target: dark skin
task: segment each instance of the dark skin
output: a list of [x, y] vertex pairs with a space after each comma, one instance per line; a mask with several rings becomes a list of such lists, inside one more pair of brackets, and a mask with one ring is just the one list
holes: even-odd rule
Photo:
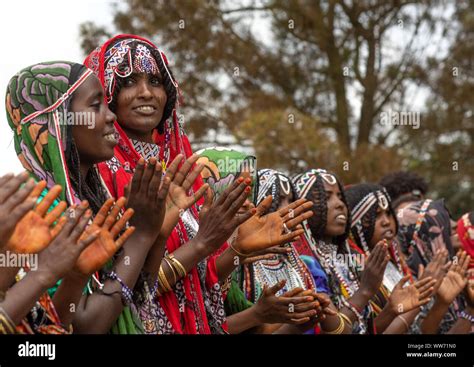
[[[383, 279], [383, 273], [388, 260], [387, 246], [381, 243], [376, 246], [376, 247], [365, 263], [365, 268], [362, 274], [359, 288], [349, 300], [354, 305], [359, 309], [363, 309], [367, 305], [369, 301], [380, 287]], [[326, 194], [327, 206], [327, 221], [324, 239], [327, 242], [331, 242], [334, 237], [344, 234], [346, 226], [346, 221], [342, 218], [337, 216], [344, 215], [347, 221], [348, 209], [342, 199], [342, 194], [337, 183], [333, 185], [323, 181]], [[331, 331], [337, 329], [340, 322], [338, 317], [329, 315], [321, 323], [323, 331]], [[344, 307], [338, 311], [343, 313], [350, 318], [352, 322], [357, 321], [357, 316], [348, 307]], [[346, 322], [343, 333], [351, 333], [350, 327]], [[331, 304], [332, 308], [336, 309], [335, 305]]]
[[376, 219], [374, 227], [374, 231], [371, 239], [369, 243], [369, 249], [372, 250], [375, 245], [379, 242], [383, 240], [391, 241], [394, 237], [396, 233], [396, 224], [395, 219], [388, 209], [381, 209], [379, 206], [377, 209]]
[[114, 154], [114, 148], [117, 142], [105, 137], [109, 134], [116, 133], [113, 124], [116, 118], [115, 114], [111, 112], [104, 101], [104, 94], [103, 89], [98, 78], [91, 75], [87, 79], [74, 93], [70, 109], [71, 112], [84, 112], [95, 115], [95, 125], [93, 129], [86, 125], [74, 125], [72, 129], [72, 135], [80, 156], [80, 168], [82, 177], [86, 177], [87, 173], [94, 164], [102, 162], [112, 158]]
[[[149, 164], [145, 173], [135, 179], [140, 183], [140, 189], [134, 191], [130, 198], [132, 208], [138, 208], [149, 215], [137, 222], [137, 229], [130, 237], [120, 256], [116, 260], [114, 264], [116, 273], [129, 288], [133, 289], [144, 263], [146, 256], [158, 233], [163, 219], [163, 214], [160, 206], [169, 185], [169, 177], [161, 186], [161, 166], [155, 170], [156, 164]], [[104, 292], [110, 293], [119, 292], [113, 296], [108, 296], [96, 293], [88, 297], [82, 296], [82, 290], [87, 282], [89, 275], [82, 274], [76, 271], [71, 271], [64, 279], [54, 298], [57, 308], [62, 311], [60, 317], [66, 320], [74, 319], [73, 323], [75, 331], [79, 333], [104, 333], [108, 331], [122, 310], [123, 306], [119, 295], [121, 288], [120, 283], [109, 280], [105, 282]], [[91, 75], [78, 89], [73, 96], [71, 107], [71, 112], [89, 112], [95, 114], [95, 125], [92, 130], [87, 126], [73, 126], [72, 133], [79, 153], [81, 174], [85, 177], [94, 164], [109, 159], [113, 156], [113, 149], [116, 144], [113, 139], [106, 139], [106, 135], [115, 131], [112, 124], [116, 117], [108, 108], [105, 102], [101, 85], [97, 78]], [[101, 239], [109, 242], [115, 240], [108, 236]], [[75, 310], [74, 315], [70, 315], [69, 309]], [[155, 228], [154, 232], [148, 229]]]
[[[153, 142], [151, 133], [163, 116], [163, 112], [167, 101], [167, 96], [164, 88], [161, 73], [156, 75], [141, 73], [132, 73], [132, 75], [126, 78], [118, 95], [116, 112], [117, 116], [117, 121], [124, 130], [128, 137], [145, 142]], [[142, 106], [148, 106], [146, 109], [139, 108]]]

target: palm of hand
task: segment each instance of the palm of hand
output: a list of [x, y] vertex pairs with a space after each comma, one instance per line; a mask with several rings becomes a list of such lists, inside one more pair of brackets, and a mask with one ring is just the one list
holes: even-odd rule
[[53, 234], [47, 221], [34, 211], [30, 211], [20, 220], [16, 226], [14, 231], [7, 244], [7, 249], [17, 253], [36, 253], [41, 251], [49, 245], [53, 238]]
[[454, 271], [449, 271], [441, 283], [437, 293], [442, 300], [447, 303], [451, 303], [467, 284], [467, 279], [464, 279], [461, 274]]
[[113, 255], [116, 251], [117, 247], [113, 237], [109, 230], [101, 229], [97, 224], [91, 224], [84, 232], [80, 239], [82, 240], [86, 238], [96, 231], [101, 230], [96, 240], [83, 251], [76, 263], [75, 270], [84, 275], [90, 275], [102, 268], [105, 264]]
[[420, 305], [419, 300], [420, 293], [416, 287], [411, 285], [404, 288], [394, 289], [390, 297], [390, 301], [398, 314], [404, 313], [412, 310]]
[[281, 233], [284, 222], [279, 213], [275, 212], [261, 217], [255, 215], [239, 226], [235, 245], [240, 251], [248, 254], [270, 247], [280, 245], [282, 242], [282, 237]]
[[183, 187], [179, 186], [174, 183], [171, 183], [168, 194], [166, 200], [166, 211], [162, 227], [160, 232], [163, 237], [168, 237], [173, 229], [179, 221], [179, 215], [181, 210], [185, 210], [193, 204], [193, 201], [191, 201]]

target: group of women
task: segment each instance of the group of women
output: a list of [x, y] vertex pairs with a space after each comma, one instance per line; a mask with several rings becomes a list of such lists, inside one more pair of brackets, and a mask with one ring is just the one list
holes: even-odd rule
[[[393, 201], [384, 186], [366, 183], [344, 186], [337, 176], [319, 167], [291, 177], [272, 169], [257, 169], [255, 156], [218, 146], [194, 153], [178, 119], [177, 110], [181, 97], [179, 87], [164, 53], [148, 40], [136, 35], [118, 35], [95, 49], [82, 64], [64, 61], [41, 62], [23, 69], [10, 79], [6, 95], [7, 120], [13, 132], [14, 147], [25, 172], [0, 177], [0, 256], [36, 256], [37, 266], [0, 266], [0, 333], [226, 334], [251, 333], [320, 334], [377, 333], [471, 333], [474, 317], [474, 261], [474, 213], [467, 213], [455, 224], [442, 200], [431, 200], [413, 189]], [[90, 124], [74, 123], [79, 116], [89, 118]], [[67, 124], [63, 116], [74, 116]]]

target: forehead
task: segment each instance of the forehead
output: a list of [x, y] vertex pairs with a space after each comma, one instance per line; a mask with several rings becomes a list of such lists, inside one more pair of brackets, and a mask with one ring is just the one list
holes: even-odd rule
[[73, 94], [75, 101], [79, 98], [87, 98], [101, 94], [103, 94], [103, 88], [99, 80], [95, 74], [90, 74], [87, 78], [79, 87]]
[[326, 180], [322, 179], [323, 184], [326, 191], [330, 191], [332, 192], [339, 193], [340, 191], [339, 186], [336, 181], [334, 184], [331, 184], [326, 181]]

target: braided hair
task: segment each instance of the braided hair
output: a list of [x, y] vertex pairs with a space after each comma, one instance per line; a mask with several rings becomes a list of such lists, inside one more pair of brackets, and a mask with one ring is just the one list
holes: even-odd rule
[[281, 172], [271, 169], [260, 169], [258, 172], [258, 193], [256, 205], [259, 205], [268, 195], [272, 195], [272, 203], [268, 211], [268, 213], [276, 212], [280, 206], [282, 191], [284, 191], [283, 187], [287, 186], [290, 193], [295, 201], [298, 196], [295, 188], [290, 178]]
[[[177, 100], [177, 90], [174, 84], [174, 79], [175, 79], [169, 66], [165, 67], [164, 63], [159, 50], [146, 43], [137, 40], [130, 43], [132, 62], [135, 60], [138, 45], [142, 45], [148, 49], [156, 62], [162, 78], [165, 91], [167, 96], [167, 100], [164, 109], [162, 117], [156, 128], [160, 134], [163, 134], [165, 121], [171, 116]], [[126, 79], [127, 78], [117, 77], [115, 83], [115, 87], [113, 91], [112, 100], [109, 105], [110, 110], [116, 114], [117, 108], [117, 98]], [[117, 66], [117, 70], [122, 71], [130, 66], [125, 61]], [[114, 46], [112, 43], [108, 49]], [[165, 70], [168, 69], [169, 73]]]
[[[89, 170], [86, 177], [82, 177], [80, 170], [80, 160], [79, 153], [72, 134], [72, 126], [68, 124], [66, 132], [66, 162], [69, 173], [69, 177], [73, 190], [80, 200], [87, 200], [94, 214], [97, 214], [103, 204], [107, 200], [107, 196], [98, 172], [95, 167]], [[69, 84], [71, 85], [78, 79], [85, 69], [85, 66], [78, 64], [74, 64], [71, 69], [71, 73], [69, 79]], [[66, 111], [69, 110], [75, 95], [73, 93], [67, 102]]]
[[[379, 190], [384, 195], [388, 203], [388, 210], [395, 220], [396, 226], [396, 231], [398, 231], [398, 224], [390, 197], [382, 185], [367, 183], [363, 183], [350, 186], [346, 191], [346, 195], [348, 202], [350, 211], [353, 211], [356, 206], [360, 205], [361, 201], [365, 199], [369, 194], [378, 192]], [[376, 218], [377, 218], [378, 201], [375, 201], [360, 220], [362, 227], [362, 238], [355, 226], [356, 223], [352, 223], [351, 236], [359, 247], [363, 248], [364, 244], [369, 244], [372, 239], [375, 229]]]
[[[324, 180], [321, 174], [318, 174], [315, 181], [311, 186], [306, 196], [308, 200], [312, 201], [313, 205], [312, 209], [315, 214], [307, 220], [310, 228], [313, 238], [318, 239], [324, 238], [327, 225], [327, 216], [328, 208], [327, 203], [328, 199], [324, 185]], [[350, 210], [346, 199], [344, 187], [340, 179], [333, 173], [326, 172], [335, 177], [338, 186], [342, 196], [341, 200], [348, 209], [348, 219], [344, 233], [333, 238], [333, 243], [337, 245], [339, 250], [343, 251], [345, 247], [343, 246], [350, 232]], [[293, 179], [293, 182], [296, 182], [300, 176], [300, 174]]]

